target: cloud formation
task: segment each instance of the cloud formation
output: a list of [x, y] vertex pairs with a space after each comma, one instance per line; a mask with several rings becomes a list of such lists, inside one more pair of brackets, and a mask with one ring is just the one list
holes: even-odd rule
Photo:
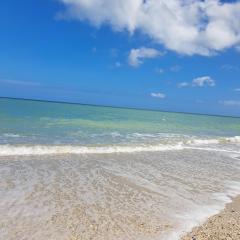
[[226, 106], [240, 107], [240, 101], [232, 100], [226, 100], [221, 102], [219, 102]]
[[65, 5], [64, 11], [59, 13], [58, 17], [64, 19], [86, 20], [96, 27], [103, 25], [110, 25], [114, 31], [129, 31], [132, 35], [135, 31], [139, 31], [146, 35], [155, 42], [165, 46], [165, 48], [172, 50], [181, 54], [192, 55], [197, 54], [207, 56], [218, 52], [228, 48], [234, 47], [238, 49], [240, 45], [240, 20], [240, 1], [228, 2], [224, 2], [220, 0], [161, 0], [119, 0], [115, 1], [111, 0], [57, 0]]
[[199, 87], [208, 86], [212, 87], [215, 86], [215, 82], [211, 77], [207, 76], [202, 76], [204, 77], [200, 77], [193, 79], [192, 84], [192, 86]]
[[191, 83], [186, 82], [182, 82], [178, 84], [179, 89], [180, 88], [187, 87], [191, 86], [189, 87], [202, 87], [207, 86], [214, 87], [216, 85], [215, 80], [214, 80], [209, 76], [203, 76], [201, 77], [200, 77], [193, 79]]
[[129, 52], [128, 63], [132, 66], [137, 67], [143, 63], [143, 59], [150, 58], [154, 58], [158, 56], [162, 55], [164, 54], [157, 50], [152, 48], [148, 48], [142, 47], [143, 48], [133, 49]]
[[156, 98], [164, 99], [166, 96], [165, 94], [161, 93], [151, 93], [150, 96]]

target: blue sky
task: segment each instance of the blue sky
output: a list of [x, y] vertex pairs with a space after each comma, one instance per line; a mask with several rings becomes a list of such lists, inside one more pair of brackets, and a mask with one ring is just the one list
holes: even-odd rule
[[[200, 113], [232, 115], [240, 116], [240, 23], [236, 21], [240, 14], [240, 3], [236, 1], [222, 2], [215, 0], [205, 1], [213, 3], [204, 7], [207, 11], [199, 19], [195, 19], [196, 11], [203, 6], [191, 6], [192, 13], [184, 6], [179, 5], [177, 0], [168, 1], [172, 4], [163, 7], [162, 0], [151, 0], [143, 2], [139, 0], [121, 0], [114, 2], [107, 0], [89, 0], [87, 5], [85, 0], [45, 0], [39, 1], [25, 0], [23, 5], [22, 1], [6, 0], [0, 2], [0, 96], [66, 101], [94, 104], [156, 109], [173, 111], [196, 112]], [[176, 19], [169, 17], [168, 13], [179, 15]], [[200, 4], [201, 1], [194, 1]]]

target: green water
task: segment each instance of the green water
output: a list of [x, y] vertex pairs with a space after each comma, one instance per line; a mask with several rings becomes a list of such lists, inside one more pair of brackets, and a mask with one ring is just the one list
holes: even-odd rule
[[228, 137], [240, 135], [240, 118], [176, 113], [130, 109], [71, 104], [12, 99], [2, 98], [0, 101], [0, 143], [28, 143], [63, 144], [67, 143], [88, 144], [103, 144], [120, 143], [152, 141], [156, 141], [163, 138], [188, 136], [205, 137]]

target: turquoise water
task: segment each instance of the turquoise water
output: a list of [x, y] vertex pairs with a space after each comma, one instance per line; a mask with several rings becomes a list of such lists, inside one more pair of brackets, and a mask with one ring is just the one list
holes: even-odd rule
[[103, 144], [145, 142], [156, 142], [164, 138], [190, 136], [205, 138], [212, 137], [230, 137], [240, 135], [240, 118], [223, 117], [163, 112], [138, 110], [130, 109], [92, 106], [45, 102], [22, 100], [4, 99], [0, 99], [0, 143], [22, 143], [61, 144], [80, 144], [87, 145], [91, 144], [96, 145]]
[[14, 240], [19, 239], [44, 240], [107, 240], [178, 240], [182, 234], [202, 222], [208, 217], [220, 211], [230, 199], [240, 193], [240, 118], [173, 113], [81, 105], [10, 99], [2, 98], [0, 104], [0, 239]]

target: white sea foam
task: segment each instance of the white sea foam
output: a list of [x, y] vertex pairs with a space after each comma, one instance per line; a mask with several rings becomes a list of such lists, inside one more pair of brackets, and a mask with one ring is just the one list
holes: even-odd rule
[[217, 139], [195, 139], [187, 141], [187, 144], [202, 145], [217, 144], [219, 143], [219, 140]]
[[[212, 173], [211, 169], [218, 165], [218, 155], [199, 152], [190, 152], [175, 154], [169, 152], [168, 154], [163, 153], [151, 154], [151, 158], [146, 161], [144, 155], [141, 160], [137, 156], [136, 163], [133, 155], [129, 158], [132, 163], [121, 161], [121, 159], [127, 159], [122, 155], [116, 156], [116, 162], [112, 156], [97, 156], [98, 164], [95, 164], [94, 156], [89, 156], [79, 157], [79, 161], [72, 160], [70, 155], [68, 159], [69, 163], [59, 161], [58, 168], [47, 171], [43, 171], [45, 175], [41, 178], [42, 171], [38, 172], [38, 168], [33, 167], [26, 162], [23, 162], [23, 167], [28, 166], [25, 171], [16, 171], [15, 174], [20, 173], [19, 178], [23, 177], [24, 181], [18, 184], [19, 188], [10, 190], [14, 193], [27, 191], [32, 192], [33, 190], [29, 186], [22, 189], [22, 185], [26, 184], [26, 176], [28, 176], [30, 185], [36, 175], [36, 182], [48, 183], [56, 180], [58, 185], [58, 178], [51, 177], [51, 171], [55, 173], [52, 176], [63, 176], [70, 182], [68, 190], [64, 184], [60, 189], [71, 197], [73, 203], [76, 195], [76, 191], [83, 188], [85, 193], [80, 192], [81, 197], [77, 198], [76, 201], [88, 199], [85, 202], [94, 201], [99, 196], [107, 196], [107, 191], [102, 192], [100, 187], [96, 195], [95, 178], [107, 189], [115, 189], [117, 185], [123, 185], [116, 194], [110, 191], [111, 195], [112, 212], [116, 210], [114, 203], [121, 204], [121, 198], [119, 201], [119, 195], [130, 186], [130, 190], [139, 191], [150, 195], [155, 206], [160, 205], [158, 210], [153, 209], [166, 220], [166, 224], [170, 223], [173, 228], [167, 229], [158, 239], [171, 240], [178, 240], [180, 236], [206, 220], [210, 216], [219, 212], [232, 197], [240, 193], [240, 186], [237, 181], [237, 172], [238, 162], [229, 160], [228, 158], [222, 157], [221, 161], [225, 161], [226, 166], [234, 164], [233, 168], [226, 168], [226, 176], [225, 173], [225, 168], [219, 168], [220, 172]], [[91, 147], [83, 146], [57, 146], [37, 145], [33, 146], [27, 145], [0, 145], [0, 156], [7, 155], [32, 155], [65, 154], [72, 153], [76, 154], [107, 153], [119, 153], [171, 151], [186, 149], [192, 149], [212, 151], [231, 151], [216, 145], [215, 141], [209, 141], [213, 144], [200, 144], [181, 142], [171, 145], [141, 145], [123, 146], [119, 145]], [[13, 205], [17, 203], [26, 204], [26, 208], [20, 213], [32, 216], [31, 199], [26, 202], [26, 198], [10, 194], [6, 193], [4, 195], [3, 207], [9, 205], [9, 199], [12, 199]], [[48, 211], [45, 212], [44, 203], [49, 201], [45, 200], [50, 192], [48, 188], [47, 194], [39, 193], [38, 201], [42, 203], [41, 208], [37, 209], [43, 220], [43, 225], [45, 215], [48, 216]], [[130, 198], [122, 206], [128, 205], [130, 210], [133, 203], [134, 209], [142, 209], [141, 207], [136, 208], [136, 202], [141, 204], [141, 201], [134, 201]], [[68, 209], [74, 208], [74, 203], [72, 206], [63, 196], [61, 204]], [[20, 224], [25, 223], [16, 218], [13, 211], [8, 216], [11, 221], [15, 221]], [[199, 185], [202, 193], [198, 192], [193, 196], [192, 188]], [[205, 160], [204, 164], [199, 164], [202, 156], [209, 156], [209, 160]], [[89, 165], [89, 171], [82, 171], [82, 166], [87, 162]], [[181, 162], [181, 154], [186, 157], [189, 153], [188, 161]], [[128, 213], [119, 211], [118, 214], [123, 217], [128, 216]], [[190, 170], [185, 164], [189, 164], [189, 160], [193, 166]], [[66, 159], [65, 156], [57, 156], [57, 159]], [[50, 169], [45, 164], [42, 169]], [[42, 234], [41, 228], [38, 228], [39, 235]], [[177, 207], [181, 201], [181, 210]], [[104, 202], [106, 198], [98, 198]], [[7, 173], [4, 168], [1, 173]], [[14, 210], [20, 207], [16, 204]], [[7, 213], [11, 210], [5, 207]], [[49, 210], [55, 211], [54, 206]], [[236, 142], [229, 144], [236, 146]], [[52, 159], [47, 155], [45, 159]], [[1, 176], [5, 182], [5, 175]], [[68, 171], [70, 166], [73, 171]], [[127, 184], [121, 184], [123, 180]], [[140, 197], [144, 199], [144, 195], [140, 195]], [[10, 224], [5, 226], [12, 228]], [[36, 156], [35, 160], [41, 159]], [[10, 164], [6, 169], [12, 167]], [[161, 161], [154, 160], [161, 158]], [[230, 172], [234, 168], [234, 173]], [[31, 172], [31, 177], [27, 175]], [[208, 179], [207, 186], [205, 180]], [[208, 192], [210, 188], [213, 192]], [[155, 197], [158, 202], [154, 202]], [[147, 206], [146, 201], [143, 206]], [[163, 208], [163, 213], [159, 210]], [[68, 217], [71, 212], [67, 212]], [[108, 216], [104, 221], [108, 221]], [[102, 162], [98, 160], [105, 159]], [[149, 211], [143, 211], [142, 214]], [[218, 143], [222, 143], [221, 139]], [[109, 163], [106, 159], [110, 159]], [[75, 172], [75, 168], [79, 167]], [[41, 191], [40, 187], [37, 191]], [[34, 229], [34, 226], [29, 225]], [[91, 161], [84, 161], [87, 159]], [[58, 172], [59, 167], [61, 171]], [[49, 231], [52, 230], [50, 226]], [[32, 167], [31, 171], [28, 170]]]
[[59, 154], [98, 154], [121, 153], [125, 153], [144, 152], [167, 151], [180, 150], [184, 148], [180, 145], [174, 145], [172, 146], [168, 145], [138, 146], [118, 146], [96, 147], [74, 146], [46, 146], [42, 145], [28, 146], [0, 145], [0, 156], [8, 156], [31, 155], [36, 155]]
[[187, 147], [187, 146], [182, 148], [187, 149], [198, 150], [207, 151], [222, 152], [234, 154], [240, 154], [240, 151], [228, 150], [229, 149], [216, 148], [212, 148], [206, 147], [208, 148], [200, 147], [189, 146]]
[[[216, 144], [226, 141], [232, 143], [240, 143], [240, 137], [237, 137], [221, 139], [198, 139], [192, 140], [185, 142], [179, 141], [172, 144], [158, 144], [152, 145], [148, 144], [130, 145], [119, 145], [97, 146], [88, 146], [66, 145], [8, 145], [0, 145], [0, 156], [10, 156], [29, 155], [68, 154], [99, 154], [122, 153], [149, 152], [168, 151], [174, 151], [178, 150], [191, 149], [209, 151], [228, 152], [226, 153], [240, 154], [240, 152], [232, 150], [220, 148], [215, 147]], [[213, 143], [214, 147], [210, 147]]]
[[228, 181], [227, 183], [226, 181], [226, 189], [229, 189], [225, 192], [221, 192], [219, 193], [217, 192], [212, 194], [212, 197], [216, 199], [216, 204], [212, 205], [198, 206], [197, 210], [195, 210], [191, 212], [186, 212], [180, 216], [178, 217], [182, 219], [182, 223], [177, 230], [176, 228], [175, 231], [171, 233], [166, 235], [164, 239], [167, 240], [178, 240], [193, 228], [204, 223], [208, 218], [218, 213], [223, 210], [226, 205], [227, 204], [231, 202], [233, 198], [239, 195], [240, 191], [240, 184], [237, 182], [232, 181]]
[[236, 137], [227, 138], [225, 139], [229, 142], [236, 143], [240, 143], [240, 136], [234, 136]]
[[240, 136], [236, 136], [232, 137], [228, 137], [224, 138], [225, 137], [213, 139], [192, 139], [187, 141], [187, 144], [198, 145], [203, 145], [216, 144], [229, 142], [230, 143], [240, 143]]

